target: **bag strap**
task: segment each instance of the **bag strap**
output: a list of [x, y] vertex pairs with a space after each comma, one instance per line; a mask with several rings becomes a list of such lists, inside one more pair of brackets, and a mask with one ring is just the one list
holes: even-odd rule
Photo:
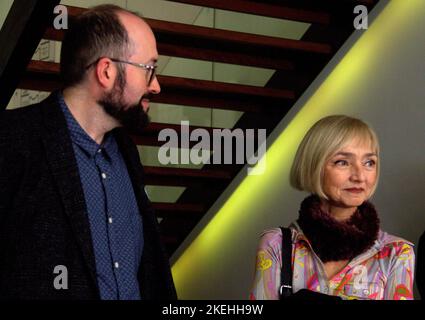
[[292, 233], [290, 228], [280, 227], [282, 234], [282, 257], [281, 280], [281, 285], [279, 290], [280, 298], [281, 299], [288, 296], [292, 295], [292, 278], [293, 274], [292, 265]]

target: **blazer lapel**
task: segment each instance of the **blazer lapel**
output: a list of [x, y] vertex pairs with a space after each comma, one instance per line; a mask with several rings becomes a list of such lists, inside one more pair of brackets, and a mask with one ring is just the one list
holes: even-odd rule
[[52, 93], [46, 100], [41, 103], [41, 107], [45, 130], [42, 138], [46, 153], [47, 160], [49, 165], [62, 201], [65, 212], [69, 219], [72, 230], [80, 247], [91, 277], [97, 289], [96, 270], [95, 261], [90, 228], [85, 201], [84, 195], [80, 179], [79, 172], [65, 118], [57, 101], [56, 94]]

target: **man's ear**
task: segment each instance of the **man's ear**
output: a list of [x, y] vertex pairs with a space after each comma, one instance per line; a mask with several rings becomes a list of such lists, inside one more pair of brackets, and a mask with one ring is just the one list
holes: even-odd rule
[[115, 64], [108, 58], [101, 58], [97, 63], [95, 71], [98, 82], [103, 88], [108, 90], [112, 88], [114, 84], [117, 71]]

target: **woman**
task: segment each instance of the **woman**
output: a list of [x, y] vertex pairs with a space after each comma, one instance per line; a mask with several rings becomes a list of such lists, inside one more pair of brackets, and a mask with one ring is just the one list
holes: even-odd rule
[[[413, 299], [414, 252], [412, 243], [400, 238], [389, 234], [380, 230], [377, 212], [372, 204], [368, 200], [373, 194], [377, 185], [379, 173], [379, 147], [376, 135], [370, 127], [360, 120], [344, 116], [329, 116], [318, 121], [307, 133], [299, 147], [291, 169], [291, 185], [296, 188], [311, 193], [301, 204], [297, 221], [291, 224], [292, 242], [292, 289], [294, 293], [302, 289], [340, 297], [344, 299], [386, 299], [390, 300]], [[258, 250], [255, 279], [250, 299], [279, 299], [280, 280], [282, 261], [282, 231], [278, 228], [266, 231], [262, 234]]]

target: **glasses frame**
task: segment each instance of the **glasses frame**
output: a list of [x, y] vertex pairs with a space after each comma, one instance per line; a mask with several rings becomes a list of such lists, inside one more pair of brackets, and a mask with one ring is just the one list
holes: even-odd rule
[[113, 58], [110, 58], [110, 60], [115, 62], [127, 64], [141, 68], [148, 71], [149, 78], [148, 81], [148, 86], [151, 84], [156, 75], [156, 71], [157, 65], [149, 65], [141, 63], [137, 63], [129, 61], [122, 60]]
[[105, 58], [107, 58], [114, 62], [127, 64], [141, 68], [148, 71], [149, 78], [147, 83], [149, 87], [151, 84], [153, 80], [156, 76], [156, 71], [157, 65], [149, 65], [141, 63], [137, 63], [129, 61], [118, 59], [106, 57], [100, 57], [95, 61], [87, 66], [86, 69], [88, 69], [92, 66], [98, 63], [100, 59]]

